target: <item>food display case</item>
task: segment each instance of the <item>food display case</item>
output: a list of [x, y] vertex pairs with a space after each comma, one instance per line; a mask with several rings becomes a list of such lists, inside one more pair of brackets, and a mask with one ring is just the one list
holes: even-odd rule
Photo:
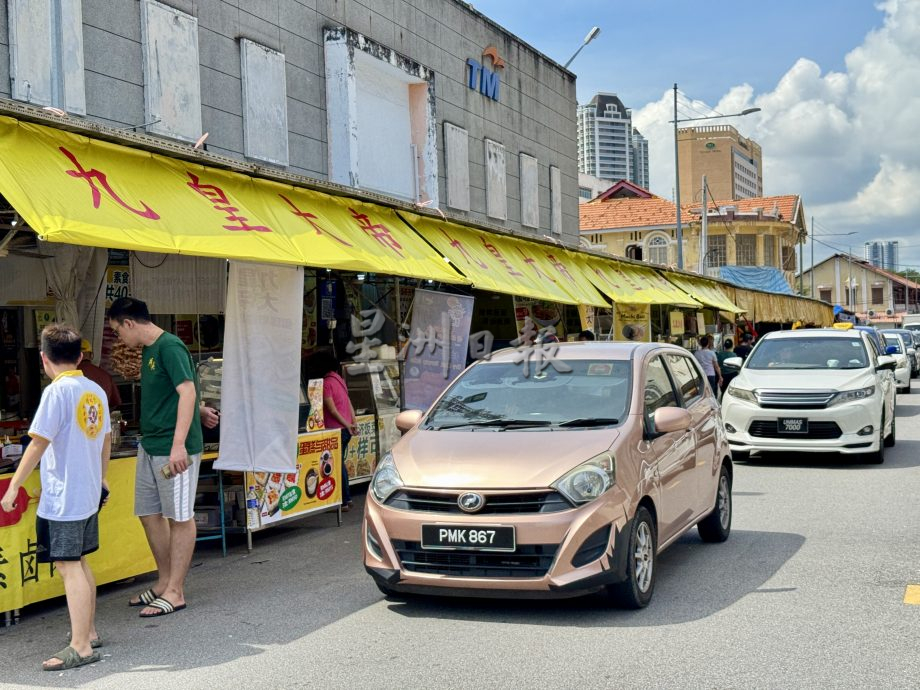
[[391, 449], [401, 435], [395, 426], [395, 417], [400, 411], [400, 362], [394, 359], [344, 364], [344, 376], [352, 404], [355, 409], [359, 434], [350, 442], [346, 458], [346, 464], [351, 484], [369, 481], [379, 459]]

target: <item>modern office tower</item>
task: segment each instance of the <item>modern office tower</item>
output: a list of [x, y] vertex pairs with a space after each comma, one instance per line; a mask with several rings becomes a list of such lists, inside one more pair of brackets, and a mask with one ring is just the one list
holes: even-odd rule
[[647, 189], [649, 185], [648, 156], [648, 142], [633, 126], [631, 110], [626, 107], [615, 93], [597, 93], [587, 105], [578, 106], [577, 114], [578, 160], [579, 172], [607, 180], [627, 180]]
[[678, 129], [678, 152], [680, 179], [680, 197], [682, 203], [700, 202], [702, 177], [705, 173], [712, 199], [733, 200], [763, 196], [762, 161], [761, 147], [755, 142], [740, 135], [736, 129], [729, 125], [710, 125]]
[[893, 271], [897, 271], [899, 267], [898, 245], [898, 241], [872, 241], [864, 243], [864, 253], [865, 259], [871, 263], [875, 267]]

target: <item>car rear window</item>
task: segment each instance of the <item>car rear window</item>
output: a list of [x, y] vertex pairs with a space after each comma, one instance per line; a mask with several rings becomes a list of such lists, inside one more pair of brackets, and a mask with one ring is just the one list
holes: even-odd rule
[[815, 337], [804, 337], [763, 339], [748, 358], [745, 366], [749, 369], [861, 369], [869, 365], [868, 354], [861, 338]]

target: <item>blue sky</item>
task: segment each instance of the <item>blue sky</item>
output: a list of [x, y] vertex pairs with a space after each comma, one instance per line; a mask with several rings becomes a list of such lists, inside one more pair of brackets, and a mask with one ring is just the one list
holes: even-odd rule
[[[681, 94], [681, 118], [715, 110], [724, 114], [760, 106], [762, 113], [725, 121], [763, 147], [765, 195], [800, 194], [808, 217], [815, 216], [818, 236], [826, 235], [815, 251], [818, 260], [834, 251], [826, 244], [861, 255], [863, 241], [896, 238], [901, 244], [900, 264], [920, 269], [920, 48], [920, 0], [774, 0], [770, 2], [711, 0], [636, 0], [632, 3], [586, 0], [578, 3], [541, 0], [478, 0], [473, 7], [562, 64], [574, 53], [593, 24], [601, 27], [601, 34], [579, 54], [570, 67], [578, 76], [578, 100], [585, 103], [596, 91], [614, 91], [634, 113], [634, 124], [649, 139], [651, 190], [662, 197], [673, 197], [672, 85], [677, 81]], [[843, 239], [830, 233], [854, 232]]]

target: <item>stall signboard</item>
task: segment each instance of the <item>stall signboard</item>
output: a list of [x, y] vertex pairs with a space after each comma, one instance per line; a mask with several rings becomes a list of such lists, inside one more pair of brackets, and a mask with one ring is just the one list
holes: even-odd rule
[[37, 341], [40, 341], [40, 336], [43, 329], [47, 326], [57, 322], [56, 313], [54, 309], [35, 309], [34, 311], [36, 326], [36, 337]]
[[323, 379], [309, 379], [307, 389], [307, 398], [309, 407], [309, 411], [307, 419], [307, 431], [319, 431], [325, 429], [324, 418], [324, 395], [323, 390], [324, 384]]
[[696, 314], [697, 334], [702, 335], [706, 333], [706, 327], [704, 315], [701, 311]]
[[471, 297], [418, 289], [415, 294], [410, 337], [403, 351], [405, 361], [403, 381], [406, 408], [427, 409], [448, 385], [466, 366], [474, 299]]
[[684, 323], [684, 314], [680, 311], [669, 311], [670, 323], [670, 336], [676, 336], [681, 335], [685, 332]]
[[106, 270], [105, 297], [105, 302], [106, 310], [116, 300], [121, 298], [130, 296], [130, 273], [127, 266], [117, 266], [109, 265]]
[[298, 435], [296, 467], [293, 472], [245, 472], [245, 489], [247, 497], [247, 527], [252, 531], [293, 518], [329, 509], [342, 503], [341, 472], [342, 461], [341, 434], [338, 429]]
[[[0, 612], [15, 610], [32, 603], [64, 595], [62, 576], [49, 564], [37, 563], [36, 512], [41, 489], [39, 473], [33, 472], [20, 490], [17, 509], [10, 513], [0, 510]], [[110, 461], [107, 477], [111, 493], [108, 501], [99, 514], [99, 550], [86, 558], [93, 571], [97, 584], [105, 584], [155, 570], [156, 566], [139, 520], [134, 515], [134, 486], [136, 458], [121, 458]], [[0, 475], [0, 495], [6, 492], [12, 478], [12, 474]]]
[[357, 416], [356, 421], [358, 433], [351, 438], [346, 454], [345, 464], [350, 481], [366, 478], [372, 475], [376, 466], [377, 452], [377, 429], [376, 420], [373, 414]]
[[649, 342], [651, 334], [650, 321], [650, 304], [630, 304], [614, 303], [614, 314], [615, 322], [613, 335], [615, 340], [622, 340], [644, 342]]

